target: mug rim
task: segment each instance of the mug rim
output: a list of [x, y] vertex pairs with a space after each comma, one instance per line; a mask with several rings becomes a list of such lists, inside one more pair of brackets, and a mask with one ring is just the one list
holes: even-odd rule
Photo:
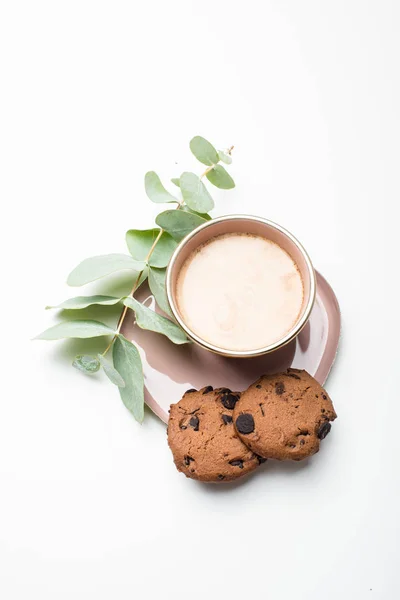
[[[189, 338], [203, 348], [219, 355], [236, 358], [257, 357], [274, 351], [290, 343], [301, 331], [307, 323], [314, 305], [316, 294], [316, 275], [310, 258], [304, 247], [293, 234], [280, 225], [268, 219], [252, 215], [234, 214], [215, 218], [200, 225], [181, 240], [171, 256], [166, 273], [166, 295], [173, 316]], [[287, 334], [282, 338], [271, 344], [260, 348], [240, 351], [223, 348], [206, 341], [189, 328], [181, 317], [175, 301], [175, 295], [173, 291], [172, 271], [178, 257], [189, 241], [201, 231], [222, 222], [242, 220], [257, 222], [275, 229], [287, 237], [298, 249], [304, 258], [310, 278], [310, 286], [308, 302], [301, 317]]]

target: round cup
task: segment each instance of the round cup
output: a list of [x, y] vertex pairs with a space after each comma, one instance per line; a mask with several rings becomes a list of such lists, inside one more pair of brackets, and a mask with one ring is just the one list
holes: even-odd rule
[[[220, 355], [237, 358], [254, 357], [272, 352], [287, 344], [300, 333], [309, 318], [315, 300], [316, 290], [316, 277], [310, 258], [302, 245], [292, 234], [278, 224], [260, 217], [245, 215], [229, 215], [208, 221], [194, 230], [183, 239], [174, 252], [167, 268], [166, 279], [166, 289], [168, 301], [173, 315], [188, 337], [203, 348]], [[178, 273], [191, 252], [212, 238], [226, 233], [248, 233], [263, 237], [276, 243], [289, 254], [296, 264], [303, 281], [304, 294], [302, 307], [298, 318], [292, 329], [283, 337], [272, 344], [252, 350], [240, 351], [223, 348], [214, 345], [203, 339], [189, 328], [181, 316], [176, 299], [176, 289]]]

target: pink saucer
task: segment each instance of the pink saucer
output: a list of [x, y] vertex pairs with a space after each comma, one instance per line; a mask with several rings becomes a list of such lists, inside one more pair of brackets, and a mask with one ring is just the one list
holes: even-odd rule
[[[209, 385], [216, 387], [228, 387], [233, 390], [241, 391], [245, 389], [262, 374], [282, 371], [289, 367], [305, 369], [323, 385], [327, 378], [336, 356], [340, 333], [340, 312], [338, 302], [332, 289], [325, 279], [317, 271], [317, 296], [309, 321], [297, 338], [281, 349], [261, 357], [240, 359], [228, 358], [213, 354], [194, 344], [176, 346], [165, 337], [142, 329], [135, 325], [133, 315], [125, 320], [122, 330], [123, 335], [136, 343], [140, 350], [142, 358], [145, 378], [145, 401], [152, 411], [164, 421], [168, 422], [168, 412], [170, 404], [178, 401], [188, 388], [199, 388]], [[152, 309], [156, 303], [147, 286], [143, 285], [136, 297]]]

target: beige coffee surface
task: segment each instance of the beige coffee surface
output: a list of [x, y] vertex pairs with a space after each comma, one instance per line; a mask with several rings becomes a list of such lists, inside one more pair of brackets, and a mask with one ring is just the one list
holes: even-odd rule
[[177, 299], [179, 310], [184, 321], [193, 332], [209, 343], [228, 350], [241, 351], [258, 349], [273, 343], [285, 336], [295, 324], [301, 311], [303, 300], [303, 283], [295, 262], [281, 247], [267, 239], [253, 235], [233, 233], [215, 237], [192, 253], [185, 262], [178, 277], [177, 286]]

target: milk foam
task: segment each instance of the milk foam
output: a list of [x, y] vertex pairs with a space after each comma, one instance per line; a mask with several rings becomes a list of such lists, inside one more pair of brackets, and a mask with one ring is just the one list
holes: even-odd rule
[[238, 233], [232, 233], [215, 237], [194, 251], [184, 263], [177, 280], [177, 304], [183, 320], [190, 329], [204, 340], [221, 348], [236, 351], [255, 350], [269, 345], [283, 338], [297, 322], [302, 308], [304, 291], [302, 279], [295, 263], [288, 253], [275, 243], [260, 236]]

